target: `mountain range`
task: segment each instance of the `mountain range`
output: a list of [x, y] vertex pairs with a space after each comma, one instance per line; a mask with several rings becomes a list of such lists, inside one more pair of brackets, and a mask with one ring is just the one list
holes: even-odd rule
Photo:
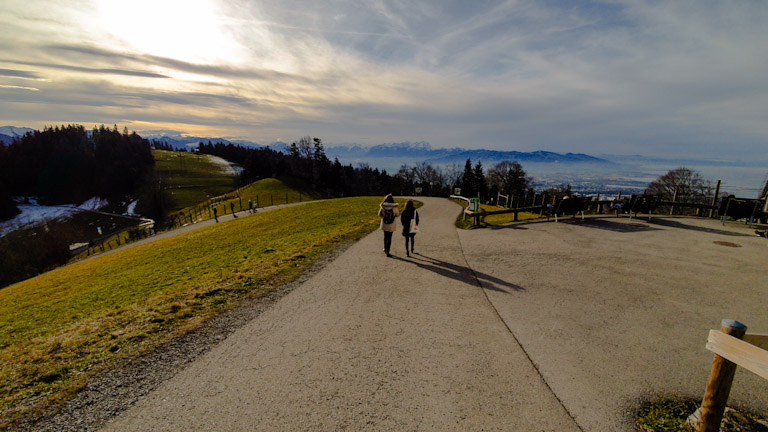
[[6, 144], [10, 144], [14, 139], [24, 135], [28, 132], [35, 131], [31, 128], [8, 126], [2, 126], [0, 129], [0, 141]]
[[[475, 161], [482, 160], [485, 165], [506, 160], [516, 160], [520, 162], [581, 164], [582, 163], [596, 164], [610, 163], [609, 160], [580, 153], [559, 153], [544, 151], [526, 152], [455, 148], [433, 148], [427, 141], [413, 142], [385, 143], [368, 147], [357, 144], [346, 144], [340, 145], [326, 144], [325, 150], [328, 157], [332, 159], [337, 158], [343, 163], [366, 163], [385, 169], [392, 169], [388, 166], [379, 166], [373, 162], [379, 160], [393, 158], [407, 163], [426, 162], [438, 165], [457, 163], [463, 163], [468, 159]], [[250, 147], [268, 147], [276, 151], [287, 152], [290, 146], [286, 143], [278, 141], [265, 144], [239, 139], [233, 139], [189, 136], [169, 131], [149, 131], [141, 135], [147, 139], [160, 141], [177, 148], [196, 148], [200, 142], [220, 142]]]
[[[368, 147], [356, 144], [334, 145], [326, 145], [326, 155], [332, 159], [337, 158], [343, 163], [369, 163], [375, 167], [374, 161], [392, 158], [407, 163], [425, 162], [440, 165], [459, 163], [463, 164], [468, 158], [474, 161], [482, 161], [485, 166], [505, 160], [516, 160], [522, 163], [528, 162], [532, 163], [601, 164], [610, 162], [605, 159], [579, 153], [559, 153], [544, 151], [526, 152], [455, 148], [433, 148], [427, 141], [413, 142], [385, 143]], [[279, 141], [263, 144], [241, 139], [235, 139], [189, 136], [173, 131], [157, 130], [142, 132], [142, 137], [168, 144], [179, 149], [194, 149], [202, 142], [233, 144], [248, 147], [263, 147], [268, 146], [275, 151], [288, 152], [289, 144]], [[8, 126], [2, 126], [0, 130], [0, 139], [7, 144], [16, 138], [34, 130], [29, 128]], [[381, 166], [382, 170], [394, 168]]]

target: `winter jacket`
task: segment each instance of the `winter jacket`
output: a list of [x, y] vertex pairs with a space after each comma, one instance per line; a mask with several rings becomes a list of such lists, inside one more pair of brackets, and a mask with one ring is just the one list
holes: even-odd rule
[[[382, 202], [379, 210], [378, 215], [381, 219], [380, 229], [387, 232], [396, 232], [396, 219], [399, 214], [398, 204], [394, 203]], [[385, 209], [386, 211], [388, 209], [393, 210], [394, 216], [392, 223], [388, 224], [384, 222]]]
[[414, 209], [409, 209], [411, 210], [405, 209], [400, 218], [401, 223], [403, 228], [402, 231], [403, 236], [410, 234], [410, 228], [411, 220], [415, 218], [416, 224], [417, 226], [419, 223], [419, 217], [418, 212]]

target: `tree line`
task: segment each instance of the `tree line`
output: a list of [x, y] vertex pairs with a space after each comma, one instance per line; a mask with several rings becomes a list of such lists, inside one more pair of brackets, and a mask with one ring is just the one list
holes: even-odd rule
[[46, 205], [79, 204], [95, 196], [118, 202], [138, 195], [140, 188], [153, 171], [154, 161], [149, 141], [126, 129], [121, 133], [116, 126], [111, 129], [103, 125], [90, 131], [79, 125], [46, 127], [41, 131], [30, 132], [14, 140], [10, 145], [0, 144], [0, 218], [7, 219], [18, 213], [12, 200], [13, 196], [37, 196], [38, 203]]
[[220, 142], [199, 143], [198, 152], [218, 156], [242, 166], [241, 183], [245, 184], [267, 177], [290, 177], [303, 180], [328, 197], [395, 194], [400, 195], [416, 195], [418, 190], [421, 195], [434, 196], [449, 196], [458, 186], [464, 196], [479, 196], [485, 201], [498, 193], [515, 196], [527, 193], [533, 188], [533, 180], [518, 162], [505, 161], [495, 165], [487, 173], [479, 161], [474, 166], [469, 158], [463, 171], [455, 164], [443, 168], [422, 162], [412, 166], [404, 164], [394, 175], [362, 163], [357, 167], [341, 164], [337, 158], [332, 161], [326, 156], [322, 139], [305, 136], [290, 145], [287, 154], [268, 148], [255, 148]]

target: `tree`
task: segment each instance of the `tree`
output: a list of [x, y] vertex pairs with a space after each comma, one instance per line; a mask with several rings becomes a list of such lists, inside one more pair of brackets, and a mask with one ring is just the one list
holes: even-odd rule
[[459, 182], [461, 189], [461, 195], [465, 197], [475, 197], [477, 193], [474, 172], [472, 168], [471, 159], [467, 159], [464, 169], [463, 173]]
[[298, 152], [300, 157], [308, 160], [312, 159], [314, 154], [314, 150], [312, 140], [308, 135], [304, 137], [300, 138], [297, 144]]
[[487, 199], [488, 187], [484, 171], [482, 165], [481, 161], [478, 161], [473, 170], [474, 183], [475, 191], [480, 195], [478, 196], [483, 200]]
[[532, 177], [528, 176], [520, 163], [516, 161], [504, 161], [497, 164], [488, 171], [488, 181], [491, 186], [496, 186], [500, 193], [510, 196], [521, 196], [526, 194], [531, 187], [533, 181]]
[[645, 193], [661, 194], [663, 200], [671, 200], [676, 197], [677, 201], [700, 203], [706, 203], [712, 191], [712, 186], [710, 181], [704, 179], [700, 173], [694, 170], [684, 167], [679, 167], [659, 177], [648, 185]]
[[450, 193], [453, 194], [455, 187], [459, 187], [459, 181], [461, 177], [462, 173], [461, 167], [457, 163], [453, 163], [445, 167], [444, 171], [444, 179], [446, 186], [450, 188]]

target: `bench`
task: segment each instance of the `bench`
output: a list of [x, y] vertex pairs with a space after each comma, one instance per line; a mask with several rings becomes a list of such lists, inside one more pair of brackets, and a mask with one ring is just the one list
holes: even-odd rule
[[721, 221], [724, 226], [725, 220], [728, 216], [735, 220], [746, 219], [750, 222], [761, 214], [763, 209], [763, 201], [758, 199], [737, 198], [732, 195], [722, 199], [718, 211], [721, 217]]
[[662, 201], [662, 197], [661, 194], [632, 194], [629, 199], [629, 200], [624, 203], [618, 205], [617, 210], [617, 216], [619, 215], [619, 211], [629, 213], [631, 222], [632, 217], [637, 215], [639, 213], [644, 213], [648, 214], [649, 221], [651, 220], [652, 214], [658, 208]]
[[550, 216], [554, 216], [556, 222], [558, 222], [558, 215], [571, 215], [575, 218], [577, 214], [581, 213], [581, 219], [584, 220], [584, 211], [588, 208], [592, 201], [592, 197], [565, 197], [551, 206], [547, 206], [543, 207], [543, 213], [547, 214], [547, 220]]

